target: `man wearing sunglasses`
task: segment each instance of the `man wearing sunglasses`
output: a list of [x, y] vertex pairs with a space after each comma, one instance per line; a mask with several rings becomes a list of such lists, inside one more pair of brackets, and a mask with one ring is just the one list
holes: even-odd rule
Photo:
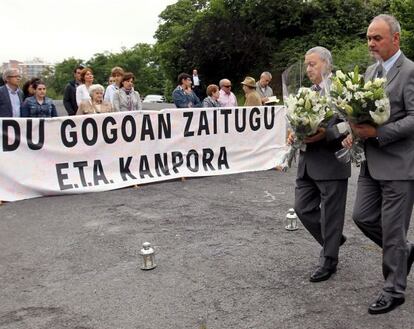
[[230, 80], [226, 79], [222, 79], [219, 83], [220, 89], [220, 95], [218, 100], [221, 106], [226, 107], [236, 107], [238, 106], [236, 97], [234, 94], [231, 90], [232, 85], [231, 84]]

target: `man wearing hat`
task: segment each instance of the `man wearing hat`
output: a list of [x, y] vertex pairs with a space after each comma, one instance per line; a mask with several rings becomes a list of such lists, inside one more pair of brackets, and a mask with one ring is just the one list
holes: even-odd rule
[[245, 93], [245, 98], [246, 98], [244, 106], [261, 106], [262, 104], [261, 98], [259, 94], [256, 90], [256, 82], [254, 78], [247, 76], [241, 84], [243, 85], [243, 90]]

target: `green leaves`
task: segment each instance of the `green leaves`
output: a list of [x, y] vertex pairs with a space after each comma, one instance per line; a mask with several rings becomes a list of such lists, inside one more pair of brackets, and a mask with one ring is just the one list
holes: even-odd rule
[[[106, 86], [113, 67], [118, 66], [122, 67], [126, 71], [131, 71], [135, 76], [135, 89], [139, 91], [142, 95], [151, 94], [164, 94], [165, 84], [164, 74], [158, 64], [157, 54], [153, 46], [146, 44], [138, 44], [129, 49], [125, 48], [121, 52], [117, 53], [104, 52], [96, 54], [86, 62], [87, 66], [91, 67], [94, 73], [94, 83], [98, 83]], [[79, 59], [69, 58], [60, 63], [55, 66], [55, 73], [50, 79], [46, 81], [49, 89], [52, 88], [59, 94], [63, 94], [64, 88], [69, 81], [73, 79], [73, 68], [84, 61]]]
[[363, 69], [367, 68], [368, 54], [365, 38], [366, 29], [372, 17], [387, 10], [389, 0], [314, 0], [310, 1], [296, 0], [275, 1], [255, 0], [223, 0], [199, 1], [179, 0], [161, 13], [160, 17], [162, 21], [155, 35], [162, 65], [168, 78], [174, 81], [180, 72], [190, 72], [195, 66], [203, 76], [205, 84], [214, 83], [225, 77], [238, 82], [247, 74], [258, 78], [261, 72], [266, 70], [273, 73], [276, 84], [279, 75], [287, 66], [299, 60], [303, 60], [304, 53], [310, 48], [319, 45], [336, 50], [334, 61], [338, 60], [344, 69], [361, 63]]
[[345, 74], [339, 70], [332, 78], [332, 82], [330, 93], [332, 103], [337, 112], [351, 122], [360, 123], [368, 123], [376, 125], [382, 124], [388, 120], [390, 113], [390, 104], [385, 91], [385, 87], [386, 79], [378, 78], [365, 82], [363, 77], [359, 73], [359, 69], [356, 65], [354, 70]]
[[414, 1], [410, 0], [391, 0], [391, 11], [396, 17], [399, 21], [401, 25], [402, 30], [401, 37], [401, 47], [407, 57], [414, 59]]
[[359, 71], [359, 69], [358, 65], [356, 65], [353, 72], [354, 74], [352, 81], [352, 83], [356, 85], [357, 84], [359, 84], [360, 80]]

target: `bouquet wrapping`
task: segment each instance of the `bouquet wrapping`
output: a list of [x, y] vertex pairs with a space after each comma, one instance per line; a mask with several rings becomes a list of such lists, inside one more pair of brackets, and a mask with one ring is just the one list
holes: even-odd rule
[[319, 92], [311, 90], [311, 88], [307, 88], [301, 87], [296, 95], [290, 95], [284, 99], [287, 109], [287, 119], [295, 136], [293, 144], [290, 146], [279, 167], [283, 170], [287, 170], [287, 168], [291, 167], [293, 161], [296, 157], [298, 150], [306, 151], [306, 144], [304, 143], [304, 139], [317, 133], [319, 127], [323, 127], [329, 120], [333, 114], [327, 97], [319, 95]]
[[[369, 124], [376, 127], [385, 123], [390, 118], [390, 103], [385, 91], [386, 78], [377, 78], [365, 82], [364, 78], [360, 73], [357, 65], [353, 72], [344, 73], [338, 70], [333, 78], [330, 92], [331, 100], [334, 108], [342, 118], [351, 123], [356, 124]], [[337, 158], [345, 162], [352, 161], [358, 165], [365, 160], [363, 145], [363, 141], [353, 135], [354, 143], [351, 150], [343, 149], [337, 152]]]

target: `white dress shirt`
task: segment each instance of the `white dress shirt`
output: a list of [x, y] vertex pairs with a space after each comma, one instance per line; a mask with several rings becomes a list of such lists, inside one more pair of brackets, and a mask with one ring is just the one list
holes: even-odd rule
[[20, 117], [21, 115], [20, 108], [21, 104], [20, 99], [18, 93], [18, 89], [15, 90], [15, 91], [12, 89], [6, 84], [6, 85], [9, 95], [12, 107], [13, 117]]
[[82, 101], [91, 99], [89, 93], [89, 91], [86, 85], [84, 84], [82, 84], [78, 86], [76, 90], [76, 101], [78, 105], [79, 106]]
[[238, 106], [236, 96], [231, 92], [228, 94], [222, 90], [220, 90], [219, 93], [220, 95], [218, 100], [222, 107], [236, 107]]

